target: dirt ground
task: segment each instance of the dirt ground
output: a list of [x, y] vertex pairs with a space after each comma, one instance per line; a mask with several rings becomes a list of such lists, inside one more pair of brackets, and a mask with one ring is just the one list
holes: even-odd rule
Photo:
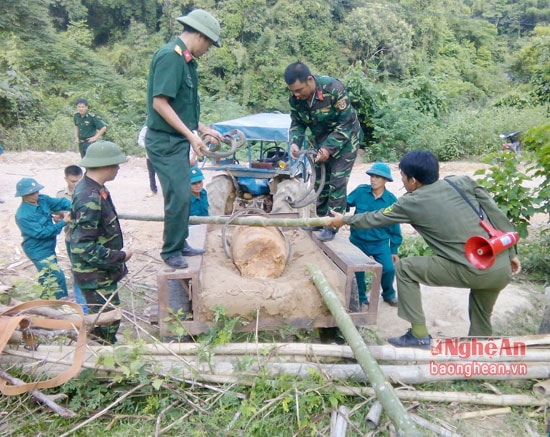
[[[65, 166], [79, 162], [79, 154], [71, 152], [59, 153], [37, 152], [9, 153], [0, 154], [0, 199], [4, 200], [0, 205], [0, 282], [6, 285], [18, 283], [33, 283], [36, 279], [36, 271], [21, 249], [21, 235], [13, 219], [21, 198], [14, 197], [16, 182], [23, 177], [32, 177], [45, 186], [43, 193], [54, 196], [64, 186], [63, 171]], [[162, 235], [162, 222], [124, 221], [122, 223], [126, 247], [133, 247], [134, 255], [127, 265], [130, 272], [127, 282], [141, 285], [150, 291], [149, 299], [152, 304], [156, 299], [156, 272], [162, 265], [159, 254]], [[107, 184], [119, 213], [161, 215], [163, 211], [162, 196], [146, 197], [149, 191], [145, 157], [130, 157], [128, 163], [122, 165], [116, 180]], [[467, 334], [468, 328], [467, 304], [469, 291], [460, 289], [423, 287], [423, 302], [431, 335], [441, 336], [462, 336]], [[288, 288], [301, 298], [293, 300], [289, 298], [279, 299], [280, 311], [295, 314], [304, 308], [310, 309], [319, 306], [319, 297], [314, 287], [306, 288], [303, 281], [308, 282], [306, 270], [302, 263], [299, 271], [280, 278], [276, 284], [267, 280], [257, 288], [259, 295], [255, 296], [254, 304], [260, 304], [265, 297], [272, 298], [281, 288]], [[529, 296], [531, 291], [513, 282], [499, 295], [492, 320], [507, 320], [517, 309], [530, 306]], [[377, 333], [382, 339], [402, 334], [410, 325], [396, 316], [396, 308], [380, 302]], [[228, 276], [219, 281], [220, 295], [231, 301], [231, 307], [238, 307], [240, 298], [243, 305], [251, 302], [251, 296], [234, 291], [247, 288], [244, 279], [236, 274]], [[454, 162], [441, 164], [441, 176], [452, 174], [472, 174], [483, 165], [477, 163]], [[207, 254], [209, 265], [221, 265], [227, 262], [220, 239], [208, 239]], [[297, 265], [297, 259], [309, 262], [324, 262], [321, 255], [312, 250], [304, 250], [304, 242], [296, 244], [301, 250], [294, 250], [292, 266]], [[370, 166], [358, 159], [350, 179], [349, 191], [362, 183], [369, 183], [365, 172]], [[394, 181], [387, 186], [398, 197], [405, 193], [396, 163], [391, 165]], [[62, 268], [67, 275], [70, 269], [61, 234], [58, 241], [58, 254]], [[204, 271], [203, 275], [215, 277], [218, 272], [215, 267]], [[403, 225], [403, 233], [413, 233], [412, 228]], [[207, 183], [212, 177], [211, 172], [205, 172]]]

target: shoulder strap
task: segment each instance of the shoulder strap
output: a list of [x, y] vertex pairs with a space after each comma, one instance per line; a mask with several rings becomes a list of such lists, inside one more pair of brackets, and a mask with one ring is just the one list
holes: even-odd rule
[[480, 219], [481, 220], [485, 219], [484, 218], [483, 211], [480, 205], [479, 210], [475, 208], [471, 201], [470, 201], [464, 193], [456, 184], [446, 177], [443, 179], [456, 190], [466, 202], [473, 210]]

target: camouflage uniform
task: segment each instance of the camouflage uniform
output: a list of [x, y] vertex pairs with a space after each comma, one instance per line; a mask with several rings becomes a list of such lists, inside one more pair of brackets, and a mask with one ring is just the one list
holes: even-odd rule
[[[123, 237], [115, 208], [107, 189], [85, 175], [81, 181], [76, 185], [71, 211], [70, 234], [71, 257], [74, 280], [81, 289], [86, 299], [90, 313], [98, 313], [105, 302], [111, 298], [110, 303], [117, 306], [121, 303], [117, 292], [117, 282], [127, 274], [127, 269], [125, 263], [126, 254], [123, 250]], [[93, 333], [98, 337], [110, 343], [115, 343], [119, 322], [110, 325], [95, 327]]]
[[[330, 208], [344, 214], [346, 207], [346, 196], [347, 184], [356, 156], [358, 148], [363, 138], [363, 133], [356, 112], [349, 101], [349, 97], [342, 83], [336, 79], [326, 76], [313, 76], [316, 83], [316, 88], [311, 105], [309, 101], [300, 100], [293, 95], [290, 98], [291, 113], [290, 142], [300, 146], [304, 143], [305, 132], [308, 127], [314, 138], [314, 146], [316, 150], [323, 147], [329, 151], [331, 156], [325, 163], [327, 179], [324, 187], [317, 200], [317, 216], [327, 216]], [[320, 171], [316, 171], [317, 176], [316, 187], [320, 185]], [[320, 164], [316, 164], [316, 170], [320, 168]]]

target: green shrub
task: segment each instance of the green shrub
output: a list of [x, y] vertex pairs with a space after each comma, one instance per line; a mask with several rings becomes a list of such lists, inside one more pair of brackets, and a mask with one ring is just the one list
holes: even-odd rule
[[528, 276], [529, 280], [538, 282], [549, 283], [550, 279], [550, 228], [546, 228], [538, 232], [532, 234], [529, 238], [520, 240], [518, 247], [518, 251], [522, 266], [522, 274]]
[[433, 255], [433, 251], [427, 244], [425, 240], [419, 235], [409, 236], [405, 235], [402, 243], [399, 249], [399, 254], [400, 258], [405, 258], [411, 256], [428, 256]]

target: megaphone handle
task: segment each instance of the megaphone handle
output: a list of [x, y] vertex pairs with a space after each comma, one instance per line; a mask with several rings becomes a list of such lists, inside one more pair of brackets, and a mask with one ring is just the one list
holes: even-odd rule
[[493, 227], [487, 222], [481, 219], [480, 224], [488, 233], [490, 237], [496, 236], [497, 234], [497, 233]]

